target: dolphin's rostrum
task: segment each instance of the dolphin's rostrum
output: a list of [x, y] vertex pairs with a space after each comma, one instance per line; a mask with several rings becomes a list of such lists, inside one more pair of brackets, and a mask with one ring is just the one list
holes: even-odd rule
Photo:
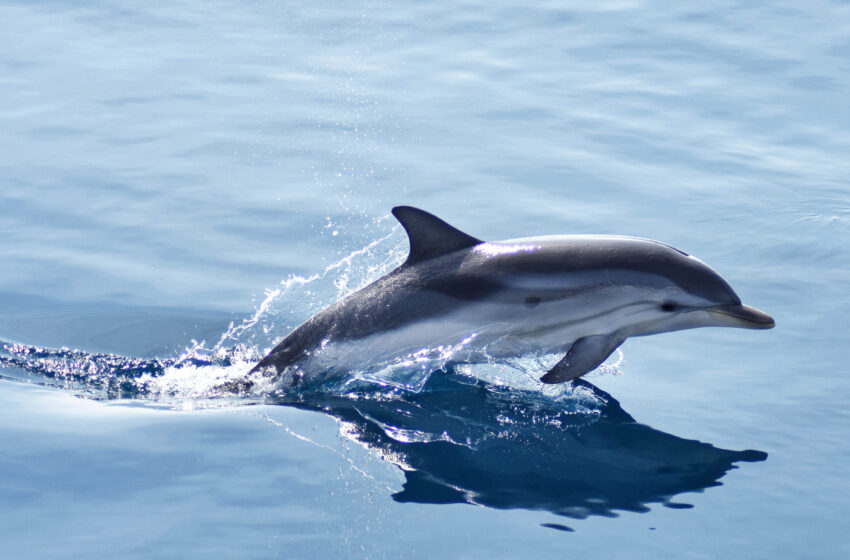
[[706, 326], [723, 326], [756, 329], [773, 328], [773, 318], [744, 304], [725, 280], [700, 260], [658, 241], [631, 237], [575, 235], [537, 237], [494, 242], [480, 241], [417, 207], [399, 206], [392, 211], [408, 234], [410, 250], [407, 260], [395, 270], [309, 319], [290, 333], [251, 371], [272, 371], [290, 385], [303, 381], [320, 381], [369, 366], [409, 365], [418, 357], [438, 355], [453, 362], [480, 362], [532, 354], [566, 353], [541, 379], [544, 383], [560, 383], [580, 377], [598, 367], [626, 338]]

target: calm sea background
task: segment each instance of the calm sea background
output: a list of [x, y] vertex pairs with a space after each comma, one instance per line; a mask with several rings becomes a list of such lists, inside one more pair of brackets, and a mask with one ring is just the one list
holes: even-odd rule
[[[850, 313], [850, 7], [847, 1], [670, 3], [645, 1], [541, 2], [531, 6], [498, 2], [168, 2], [0, 2], [0, 425], [0, 555], [4, 558], [557, 558], [831, 558], [850, 557], [850, 431], [847, 318]], [[484, 240], [564, 233], [626, 234], [660, 239], [699, 257], [726, 277], [744, 301], [773, 315], [778, 326], [770, 332], [706, 329], [629, 340], [616, 375], [593, 373], [577, 394], [554, 398], [500, 388], [480, 397], [453, 383], [372, 411], [337, 402], [298, 406], [196, 397], [204, 379], [225, 366], [200, 364], [171, 392], [116, 396], [97, 390], [113, 376], [106, 358], [164, 360], [219, 344], [229, 325], [256, 318], [216, 348], [235, 343], [259, 354], [308, 313], [400, 262], [406, 242], [388, 211], [397, 203], [420, 206]], [[424, 437], [460, 420], [471, 447]], [[50, 376], [36, 347], [69, 365], [72, 375]], [[722, 450], [766, 452], [733, 457]], [[528, 421], [532, 407], [545, 422]]]

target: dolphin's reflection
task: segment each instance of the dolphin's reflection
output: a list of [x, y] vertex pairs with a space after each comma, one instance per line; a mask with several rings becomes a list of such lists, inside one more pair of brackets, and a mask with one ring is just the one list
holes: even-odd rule
[[673, 507], [690, 507], [668, 502], [673, 495], [719, 485], [718, 481], [738, 461], [763, 461], [767, 456], [764, 452], [723, 450], [702, 442], [680, 438], [635, 422], [611, 395], [582, 380], [576, 381], [572, 393], [559, 399], [545, 398], [539, 394], [474, 382], [454, 374], [435, 374], [422, 392], [415, 394], [379, 393], [367, 390], [342, 396], [316, 396], [282, 399], [279, 403], [328, 413], [341, 421], [344, 435], [361, 442], [405, 471], [404, 488], [392, 496], [398, 502], [479, 504], [495, 508], [521, 508], [543, 510], [580, 519], [589, 515], [614, 515], [614, 510], [647, 511], [647, 503], [664, 502]]

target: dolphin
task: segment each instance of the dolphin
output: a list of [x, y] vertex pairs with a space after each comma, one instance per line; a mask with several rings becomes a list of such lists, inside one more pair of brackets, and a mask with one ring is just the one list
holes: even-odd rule
[[409, 206], [397, 206], [392, 211], [408, 235], [409, 256], [398, 268], [327, 308], [293, 330], [250, 371], [273, 376], [291, 386], [302, 383], [321, 382], [367, 366], [409, 364], [436, 357], [445, 361], [477, 363], [527, 355], [564, 355], [540, 380], [548, 384], [562, 383], [582, 376], [600, 366], [627, 338], [708, 326], [768, 329], [776, 325], [770, 316], [743, 303], [723, 277], [697, 258], [664, 243], [648, 239], [622, 236], [582, 235], [545, 236], [487, 242], [464, 233], [428, 212]]

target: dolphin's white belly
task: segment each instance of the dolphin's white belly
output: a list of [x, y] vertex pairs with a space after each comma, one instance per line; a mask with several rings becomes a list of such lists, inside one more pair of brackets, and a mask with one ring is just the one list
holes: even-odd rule
[[618, 321], [617, 313], [604, 313], [591, 306], [572, 304], [568, 301], [537, 305], [533, 310], [521, 305], [484, 303], [469, 305], [451, 313], [409, 322], [403, 327], [374, 334], [360, 339], [341, 341], [328, 340], [321, 349], [315, 350], [304, 370], [317, 372], [332, 370], [359, 370], [416, 360], [483, 362], [527, 355], [537, 355], [566, 352], [577, 339], [594, 334], [604, 334], [616, 329]]

